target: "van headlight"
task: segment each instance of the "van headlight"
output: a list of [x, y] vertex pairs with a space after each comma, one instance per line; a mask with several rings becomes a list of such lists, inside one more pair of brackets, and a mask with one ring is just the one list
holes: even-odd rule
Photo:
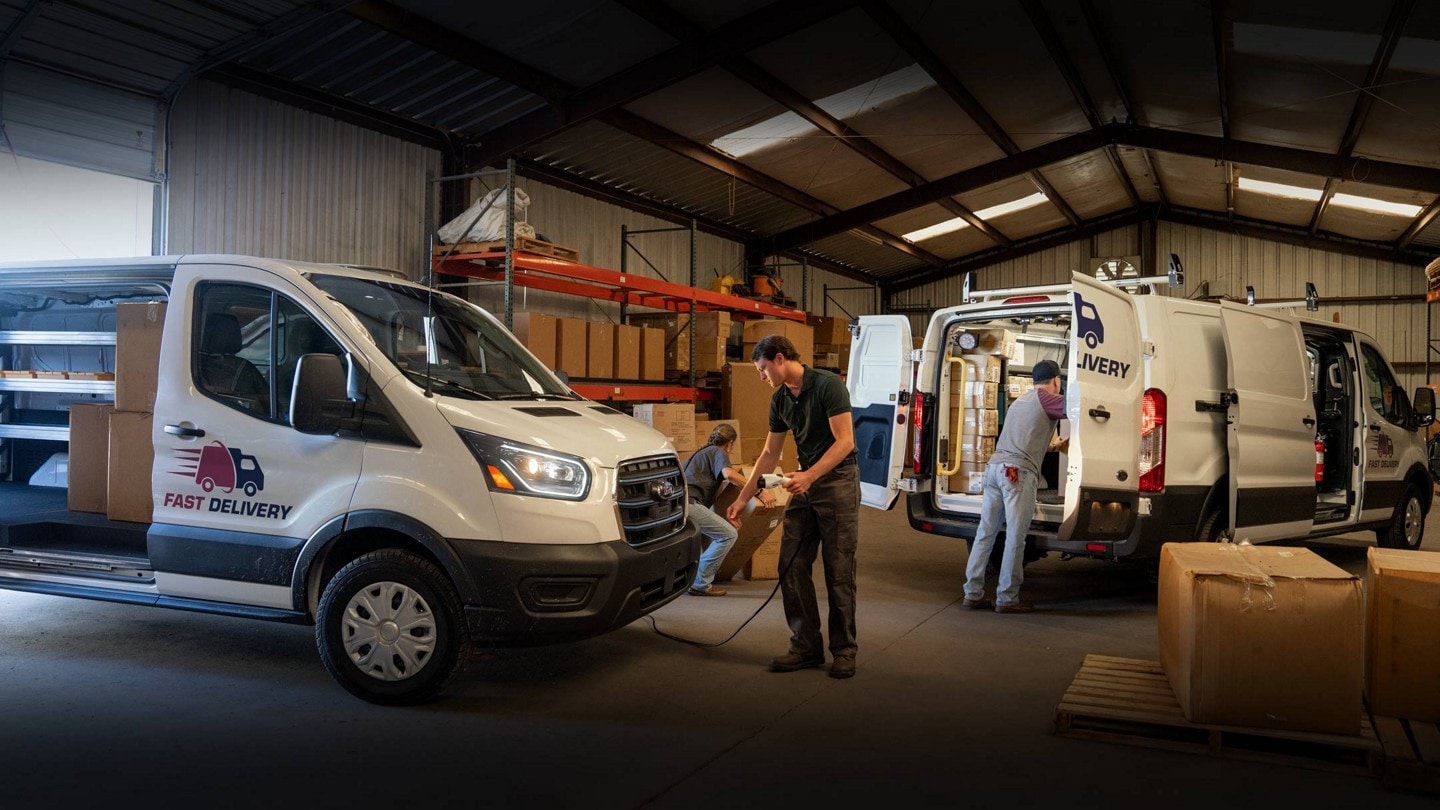
[[591, 478], [588, 467], [580, 458], [467, 430], [456, 430], [480, 463], [491, 491], [581, 501], [587, 496]]

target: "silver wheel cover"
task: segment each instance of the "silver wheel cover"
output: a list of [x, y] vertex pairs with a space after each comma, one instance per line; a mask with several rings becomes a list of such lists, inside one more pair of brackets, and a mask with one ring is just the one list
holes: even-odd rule
[[358, 669], [374, 679], [390, 682], [401, 681], [415, 676], [425, 667], [434, 652], [437, 628], [435, 616], [423, 598], [409, 586], [394, 581], [383, 581], [370, 584], [353, 595], [346, 606], [342, 626], [342, 637], [347, 656]]
[[1423, 525], [1423, 515], [1418, 498], [1407, 498], [1404, 520], [1404, 538], [1405, 548], [1416, 549]]

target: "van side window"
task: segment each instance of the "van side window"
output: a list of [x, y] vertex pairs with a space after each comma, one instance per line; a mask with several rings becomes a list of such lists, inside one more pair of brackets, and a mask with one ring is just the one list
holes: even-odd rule
[[1404, 422], [1404, 407], [1393, 394], [1396, 386], [1395, 378], [1376, 349], [1368, 345], [1361, 344], [1361, 350], [1363, 358], [1364, 376], [1366, 393], [1374, 409], [1389, 422], [1403, 426]]
[[299, 356], [311, 353], [343, 354], [340, 346], [299, 304], [272, 291], [249, 285], [207, 282], [197, 288], [193, 331], [193, 376], [197, 389], [227, 406], [256, 417], [288, 424], [289, 401]]

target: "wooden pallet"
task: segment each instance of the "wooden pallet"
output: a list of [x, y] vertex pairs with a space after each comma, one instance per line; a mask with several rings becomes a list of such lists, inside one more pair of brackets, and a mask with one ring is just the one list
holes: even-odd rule
[[1384, 751], [1384, 768], [1382, 778], [1386, 787], [1395, 791], [1440, 795], [1440, 726], [1435, 723], [1381, 716], [1376, 716], [1373, 721]]
[[[526, 237], [516, 236], [514, 242], [514, 250], [546, 256], [566, 261], [578, 263], [580, 255], [578, 250]], [[457, 255], [483, 253], [503, 252], [505, 248], [505, 240], [484, 242], [467, 242], [456, 245], [440, 245], [433, 248], [433, 255]]]
[[1383, 761], [1382, 748], [1367, 718], [1362, 711], [1360, 736], [1193, 723], [1187, 720], [1158, 662], [1087, 654], [1080, 670], [1056, 710], [1056, 735], [1338, 772], [1369, 776], [1378, 774]]

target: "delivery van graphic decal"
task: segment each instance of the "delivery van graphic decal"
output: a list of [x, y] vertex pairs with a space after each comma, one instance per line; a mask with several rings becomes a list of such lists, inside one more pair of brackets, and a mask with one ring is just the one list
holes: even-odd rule
[[[239, 490], [250, 499], [265, 489], [264, 473], [257, 458], [216, 440], [201, 448], [179, 448], [174, 451], [179, 458], [178, 469], [172, 469], [170, 473], [192, 479], [206, 493], [218, 491], [227, 495]], [[167, 492], [164, 497], [163, 506], [283, 520], [291, 510], [293, 506], [226, 498]]]
[[1073, 337], [1091, 351], [1081, 351], [1078, 355], [1078, 366], [1080, 370], [1085, 370], [1122, 379], [1127, 378], [1132, 365], [1091, 352], [1105, 342], [1105, 329], [1098, 310], [1094, 304], [1086, 301], [1078, 292], [1073, 292], [1074, 312]]
[[1394, 443], [1387, 433], [1381, 431], [1373, 435], [1373, 456], [1368, 459], [1367, 467], [1373, 469], [1382, 469], [1398, 467], [1399, 461], [1394, 456]]

